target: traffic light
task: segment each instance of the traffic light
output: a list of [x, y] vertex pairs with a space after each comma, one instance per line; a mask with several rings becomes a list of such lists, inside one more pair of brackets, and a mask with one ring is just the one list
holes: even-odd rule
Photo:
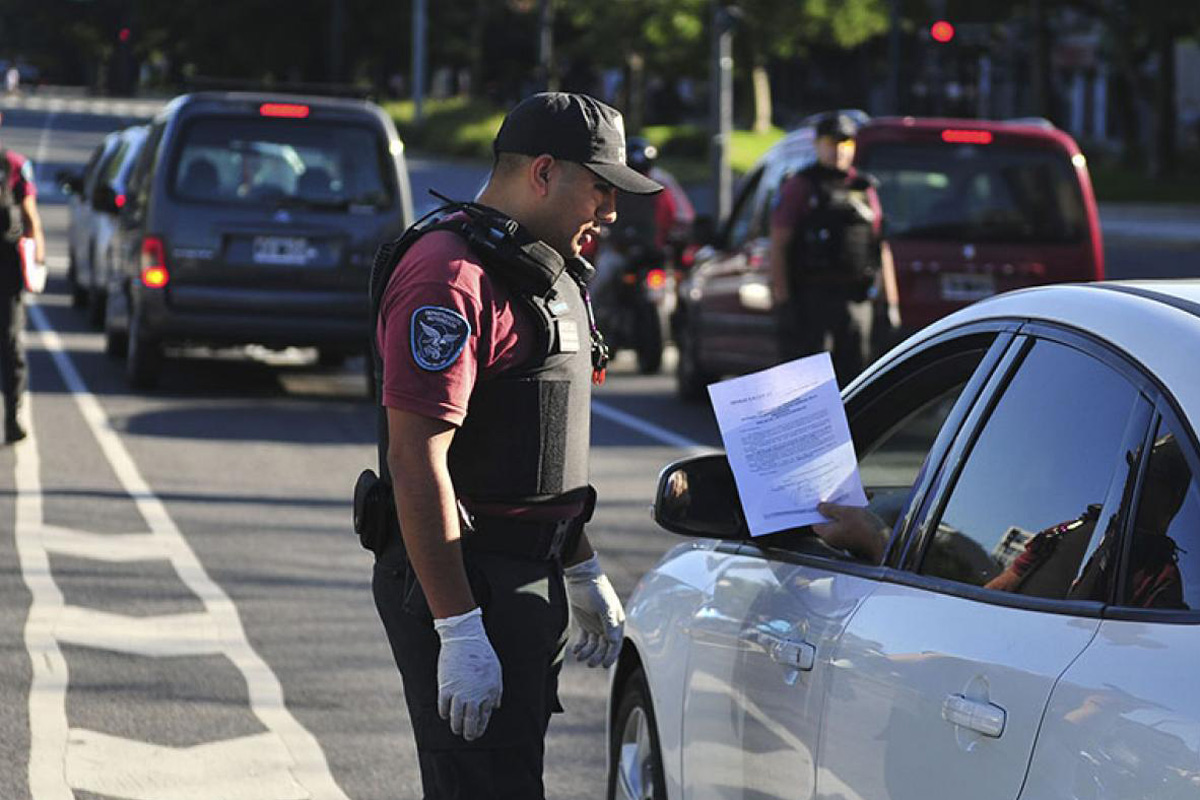
[[952, 41], [955, 35], [955, 28], [948, 20], [938, 20], [931, 25], [929, 31], [930, 35], [934, 41], [942, 44], [946, 44]]
[[130, 28], [126, 27], [122, 27], [118, 33], [118, 38], [120, 42], [124, 44], [129, 42], [131, 36], [131, 32]]

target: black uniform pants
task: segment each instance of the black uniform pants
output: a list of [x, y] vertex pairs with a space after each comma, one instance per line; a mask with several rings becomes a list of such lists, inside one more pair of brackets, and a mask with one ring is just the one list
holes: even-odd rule
[[26, 387], [26, 364], [22, 338], [25, 321], [25, 311], [20, 292], [11, 294], [0, 294], [0, 390], [4, 397], [5, 424], [10, 426], [16, 423], [16, 411]]
[[793, 288], [790, 299], [780, 310], [781, 354], [787, 361], [829, 350], [839, 386], [844, 387], [870, 363], [874, 311], [872, 299], [862, 299], [862, 290], [833, 286], [810, 285]]
[[423, 592], [401, 548], [395, 547], [376, 558], [373, 581], [374, 598], [403, 681], [405, 698], [416, 741], [425, 800], [538, 800], [544, 797], [543, 774], [544, 740], [551, 714], [562, 710], [557, 697], [558, 678], [567, 640], [569, 611], [561, 565], [556, 561], [535, 561], [497, 553], [464, 552], [464, 561], [474, 597], [482, 609], [485, 630], [501, 664], [503, 680], [502, 704], [493, 714], [484, 735], [470, 743], [455, 735], [437, 711], [437, 661], [440, 645]]

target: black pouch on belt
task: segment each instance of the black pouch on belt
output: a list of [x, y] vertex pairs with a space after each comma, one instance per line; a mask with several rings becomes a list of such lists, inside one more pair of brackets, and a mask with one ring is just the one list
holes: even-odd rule
[[377, 554], [381, 553], [391, 537], [399, 537], [398, 524], [391, 485], [379, 477], [373, 470], [367, 469], [359, 475], [354, 488], [353, 511], [353, 527], [363, 548]]

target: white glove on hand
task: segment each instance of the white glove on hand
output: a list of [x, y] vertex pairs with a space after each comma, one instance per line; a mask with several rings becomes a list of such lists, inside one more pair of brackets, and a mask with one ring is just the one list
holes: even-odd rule
[[479, 738], [484, 733], [493, 710], [500, 707], [502, 691], [502, 675], [501, 666], [483, 627], [481, 609], [476, 608], [466, 614], [434, 620], [434, 627], [440, 638], [441, 644], [437, 669], [438, 693], [438, 711], [441, 718], [449, 720], [451, 731], [469, 741]]
[[609, 667], [616, 661], [621, 648], [625, 615], [622, 605], [609, 580], [602, 570], [595, 555], [587, 560], [564, 569], [564, 573], [572, 616], [582, 635], [572, 650], [578, 661], [587, 661], [588, 667]]

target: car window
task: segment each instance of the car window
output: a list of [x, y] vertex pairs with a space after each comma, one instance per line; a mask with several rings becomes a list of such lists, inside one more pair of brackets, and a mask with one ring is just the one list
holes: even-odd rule
[[1200, 491], [1195, 470], [1189, 462], [1182, 445], [1188, 441], [1175, 427], [1164, 420], [1158, 429], [1146, 465], [1129, 546], [1125, 583], [1118, 603], [1128, 607], [1185, 610], [1200, 610]]
[[81, 176], [82, 180], [82, 184], [86, 187], [90, 187], [98, 165], [107, 148], [107, 142], [101, 144], [94, 150], [85, 166]]
[[140, 150], [130, 178], [128, 191], [130, 196], [131, 205], [136, 205], [144, 202], [150, 179], [154, 172], [155, 162], [165, 129], [165, 124], [160, 122], [154, 125]]
[[977, 146], [916, 143], [887, 143], [864, 148], [860, 161], [862, 168], [879, 179], [879, 196], [886, 213], [886, 234], [889, 238], [1047, 243], [1070, 243], [1082, 240], [1087, 233], [1087, 220], [1076, 174], [1067, 154], [1053, 150], [990, 145]]
[[122, 137], [110, 156], [100, 170], [98, 179], [95, 185], [94, 200], [100, 200], [99, 191], [104, 187], [113, 187], [118, 173], [128, 154], [130, 145], [128, 139]]
[[169, 181], [174, 193], [181, 199], [270, 206], [286, 203], [317, 206], [388, 206], [394, 201], [394, 182], [387, 178], [384, 140], [378, 131], [364, 125], [306, 121], [299, 123], [262, 119], [204, 119], [193, 120], [184, 130]]
[[1078, 583], [1082, 566], [1108, 526], [1117, 519], [1117, 509], [1104, 507], [1115, 481], [1125, 484], [1131, 454], [1126, 450], [1130, 421], [1140, 393], [1121, 375], [1101, 361], [1066, 345], [1044, 340], [1034, 343], [984, 424], [951, 491], [919, 570], [923, 574], [1003, 591], [1048, 598], [1102, 599], [1103, 587], [1097, 585], [1112, 572], [1091, 576], [1089, 588]]
[[923, 403], [873, 445], [871, 451], [859, 460], [859, 469], [865, 487], [911, 487], [915, 480], [939, 432], [965, 385], [965, 380]]
[[736, 249], [746, 242], [750, 235], [756, 207], [755, 199], [758, 186], [764, 171], [760, 168], [745, 179], [735, 207], [729, 221], [726, 245], [731, 249]]

